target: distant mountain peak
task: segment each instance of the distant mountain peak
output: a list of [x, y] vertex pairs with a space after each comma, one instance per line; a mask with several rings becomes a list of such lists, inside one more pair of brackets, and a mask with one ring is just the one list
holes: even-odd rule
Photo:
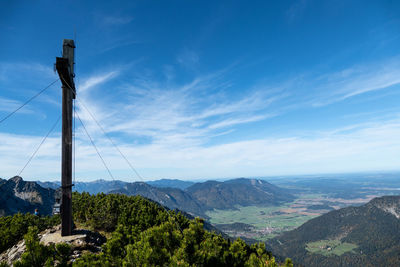
[[258, 185], [267, 184], [271, 184], [267, 182], [267, 181], [259, 179], [253, 178], [245, 178], [241, 177], [241, 178], [230, 179], [230, 180], [225, 181], [225, 183], [235, 183], [246, 184], [250, 184], [254, 186]]
[[29, 181], [25, 181], [19, 176], [15, 176], [4, 182], [0, 183], [0, 214], [9, 215], [18, 212], [33, 212], [34, 208], [38, 208], [41, 214], [47, 215], [52, 213], [52, 207], [55, 201], [55, 197], [56, 191], [52, 189], [42, 187], [35, 182]]
[[10, 177], [9, 181], [14, 181], [12, 182], [18, 183], [22, 181], [24, 181], [22, 177], [18, 176], [15, 176], [11, 178]]
[[393, 215], [398, 219], [400, 219], [400, 198], [397, 196], [383, 196], [385, 197], [380, 197], [372, 199], [369, 204], [374, 206], [384, 211]]
[[160, 188], [178, 188], [184, 190], [190, 186], [194, 184], [194, 182], [189, 181], [185, 181], [177, 179], [164, 179], [166, 178], [158, 180], [152, 181], [147, 181], [146, 183], [152, 186], [154, 186]]

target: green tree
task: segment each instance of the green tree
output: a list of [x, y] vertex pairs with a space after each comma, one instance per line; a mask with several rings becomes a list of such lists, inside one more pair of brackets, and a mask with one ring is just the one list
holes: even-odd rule
[[[267, 252], [264, 244], [247, 245], [243, 240], [239, 239], [232, 242], [215, 233], [204, 230], [204, 221], [198, 218], [190, 220], [180, 213], [173, 211], [168, 211], [158, 204], [139, 196], [131, 197], [123, 195], [110, 195], [100, 194], [94, 195], [74, 193], [73, 200], [73, 214], [75, 222], [90, 228], [105, 231], [111, 234], [107, 241], [102, 247], [102, 252], [97, 254], [87, 253], [72, 263], [69, 262], [71, 247], [65, 244], [45, 246], [39, 242], [38, 232], [56, 223], [60, 219], [48, 218], [39, 218], [35, 216], [18, 214], [0, 219], [0, 237], [6, 240], [0, 240], [3, 249], [13, 245], [24, 235], [27, 250], [22, 256], [20, 261], [16, 262], [14, 266], [150, 266], [263, 266], [274, 267], [278, 265], [271, 253]], [[293, 267], [292, 262], [287, 258], [284, 266]]]

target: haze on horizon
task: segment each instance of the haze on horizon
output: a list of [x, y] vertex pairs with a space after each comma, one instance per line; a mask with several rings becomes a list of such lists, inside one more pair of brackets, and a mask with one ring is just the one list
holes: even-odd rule
[[[56, 2], [47, 0], [38, 2], [22, 2], [8, 1], [1, 4], [0, 23], [2, 38], [0, 53], [0, 119], [57, 78], [53, 65], [62, 48], [62, 39], [76, 39], [76, 58], [77, 112], [84, 122], [116, 179], [140, 181], [97, 127], [80, 103], [85, 103], [145, 180], [162, 178], [195, 179], [235, 177], [261, 177], [281, 175], [386, 171], [400, 170], [400, 18], [400, 3], [393, 1], [316, 1], [308, 0], [271, 2], [221, 1], [204, 1], [200, 4], [183, 1], [160, 2], [152, 1], [124, 1], [119, 4], [108, 1]], [[0, 125], [0, 178], [16, 176], [61, 113], [61, 85], [59, 81], [39, 97]], [[26, 180], [58, 180], [60, 176], [60, 124], [21, 175]], [[110, 179], [81, 125], [76, 123], [76, 179], [81, 180]]]

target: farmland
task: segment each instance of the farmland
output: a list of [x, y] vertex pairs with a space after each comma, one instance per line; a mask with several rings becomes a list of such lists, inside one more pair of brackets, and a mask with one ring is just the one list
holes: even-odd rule
[[320, 254], [326, 256], [335, 255], [340, 256], [346, 252], [350, 252], [355, 253], [354, 251], [358, 246], [354, 244], [343, 242], [339, 240], [321, 240], [319, 241], [307, 243], [306, 248], [306, 250], [312, 253], [315, 253]]
[[315, 203], [319, 203], [319, 201], [314, 201], [321, 198], [321, 195], [314, 194], [316, 195], [307, 195], [301, 196], [293, 202], [280, 205], [281, 206], [246, 206], [248, 207], [237, 206], [233, 209], [227, 210], [215, 210], [207, 212], [207, 216], [211, 217], [210, 222], [218, 227], [218, 225], [240, 223], [253, 226], [252, 230], [240, 231], [240, 229], [225, 230], [226, 233], [235, 237], [244, 237], [254, 239], [260, 241], [265, 241], [270, 238], [271, 238], [282, 232], [291, 230], [299, 226], [305, 222], [326, 212], [326, 210], [310, 210], [306, 207]]
[[[259, 241], [265, 241], [283, 232], [292, 230], [296, 228], [311, 219], [328, 212], [333, 209], [339, 209], [351, 205], [356, 205], [367, 202], [375, 196], [369, 195], [355, 199], [350, 199], [334, 198], [328, 195], [322, 194], [316, 194], [305, 193], [296, 195], [297, 197], [293, 202], [285, 203], [278, 206], [236, 206], [232, 209], [225, 210], [215, 209], [207, 212], [206, 215], [210, 218], [209, 222], [216, 226], [223, 225], [225, 233], [233, 237], [242, 237]], [[253, 227], [240, 230], [235, 223], [239, 223], [251, 226]], [[233, 226], [229, 229], [229, 225]]]

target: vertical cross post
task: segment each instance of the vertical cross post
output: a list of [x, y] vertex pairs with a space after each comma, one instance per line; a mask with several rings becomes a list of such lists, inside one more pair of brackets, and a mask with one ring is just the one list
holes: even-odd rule
[[63, 57], [56, 57], [56, 68], [62, 84], [62, 161], [61, 174], [62, 197], [60, 210], [62, 223], [61, 226], [61, 236], [68, 236], [72, 234], [73, 221], [72, 220], [72, 151], [72, 132], [73, 110], [73, 99], [75, 99], [75, 87], [73, 77], [74, 79], [74, 50], [75, 46], [73, 40], [65, 39], [63, 41]]

